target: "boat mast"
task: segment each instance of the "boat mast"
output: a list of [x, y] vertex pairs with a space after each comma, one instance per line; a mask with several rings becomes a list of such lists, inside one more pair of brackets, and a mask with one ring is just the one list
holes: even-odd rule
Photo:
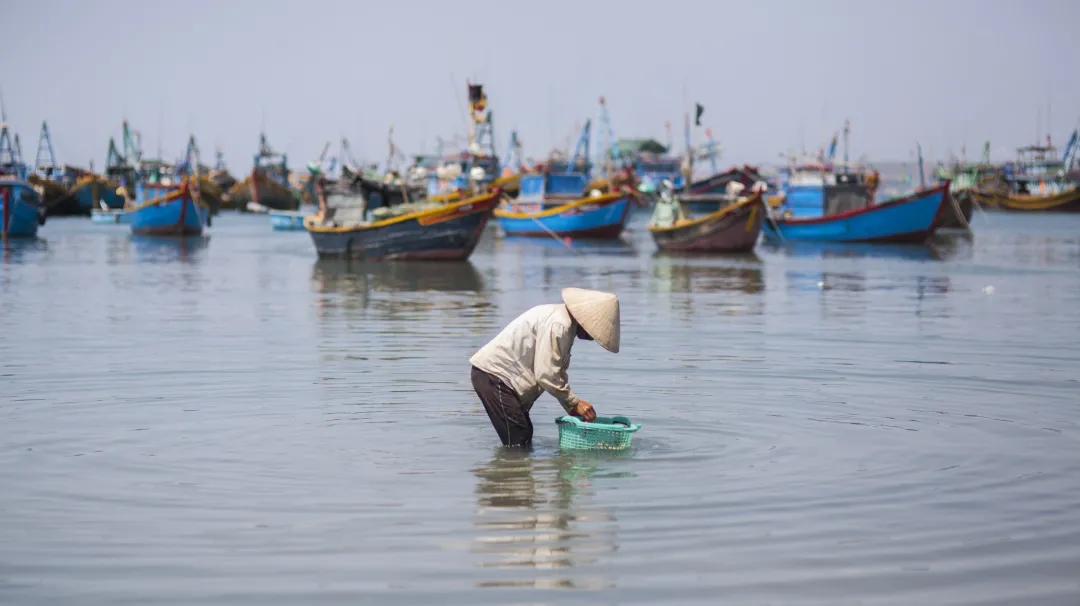
[[601, 96], [599, 99], [600, 109], [600, 117], [602, 132], [607, 144], [603, 147], [605, 156], [604, 165], [605, 176], [610, 177], [613, 170], [618, 164], [614, 161], [620, 159], [615, 144], [615, 139], [609, 113], [606, 104], [605, 97]]
[[[52, 170], [56, 168], [56, 160], [54, 150], [48, 128], [47, 123], [43, 120], [35, 162], [35, 171], [45, 168]], [[47, 162], [43, 162], [43, 152], [47, 152]]]
[[847, 167], [849, 160], [849, 143], [850, 121], [849, 119], [845, 119], [844, 127], [843, 132], [843, 138], [844, 154], [843, 156], [845, 168]]
[[688, 189], [692, 181], [693, 169], [693, 156], [692, 139], [690, 123], [689, 112], [684, 112], [684, 140], [686, 149], [684, 167], [684, 187]]
[[505, 158], [505, 167], [515, 167], [516, 172], [524, 172], [523, 168], [524, 162], [522, 155], [522, 146], [518, 137], [516, 130], [511, 131], [510, 140]]
[[584, 158], [584, 173], [587, 179], [590, 175], [589, 156], [589, 151], [591, 135], [591, 119], [587, 119], [579, 134], [578, 140], [575, 145], [573, 154], [569, 157], [567, 168], [565, 172], [567, 174], [573, 173], [579, 155]]

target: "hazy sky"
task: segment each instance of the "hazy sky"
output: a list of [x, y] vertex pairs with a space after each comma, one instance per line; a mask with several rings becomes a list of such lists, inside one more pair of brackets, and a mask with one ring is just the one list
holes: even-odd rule
[[0, 87], [9, 124], [21, 136], [24, 154], [32, 161], [42, 118], [48, 120], [60, 162], [103, 165], [109, 135], [118, 136], [124, 116], [143, 133], [146, 153], [155, 155], [159, 142], [168, 159], [181, 155], [189, 132], [195, 133], [208, 163], [217, 144], [235, 173], [249, 170], [263, 116], [271, 144], [288, 153], [295, 168], [318, 156], [324, 143], [348, 136], [356, 156], [380, 161], [385, 157], [387, 128], [394, 123], [396, 144], [410, 152], [434, 151], [436, 137], [464, 133], [465, 78], [484, 83], [494, 115], [499, 154], [516, 128], [528, 155], [540, 156], [572, 134], [576, 123], [598, 116], [598, 96], [607, 97], [616, 137], [649, 136], [665, 141], [664, 123], [670, 121], [680, 150], [683, 114], [700, 101], [706, 109], [702, 120], [724, 147], [723, 163], [772, 162], [786, 148], [821, 146], [850, 117], [852, 156], [884, 160], [908, 160], [917, 139], [928, 156], [940, 157], [967, 144], [969, 159], [977, 156], [984, 140], [991, 139], [995, 161], [1012, 157], [1016, 146], [1033, 142], [1041, 113], [1041, 132], [1046, 133], [1049, 102], [1053, 138], [1060, 147], [1080, 118], [1080, 0], [886, 0], [696, 1], [392, 1], [188, 0], [180, 3], [131, 0], [0, 0], [4, 44], [0, 53]]

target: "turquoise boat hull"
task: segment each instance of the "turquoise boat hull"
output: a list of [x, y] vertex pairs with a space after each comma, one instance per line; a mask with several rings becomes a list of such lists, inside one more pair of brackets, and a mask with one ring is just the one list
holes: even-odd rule
[[124, 212], [133, 234], [138, 235], [173, 236], [188, 236], [201, 235], [210, 222], [210, 210], [207, 206], [195, 202], [189, 190], [184, 186], [138, 185], [136, 187], [137, 202], [133, 208]]
[[112, 210], [108, 211], [94, 210], [91, 213], [91, 221], [95, 224], [129, 224], [130, 220], [127, 214], [121, 210]]
[[569, 208], [565, 211], [554, 214], [546, 214], [538, 208], [536, 212], [516, 213], [506, 213], [497, 209], [496, 215], [499, 226], [508, 237], [549, 237], [553, 234], [560, 237], [581, 238], [617, 238], [623, 231], [630, 215], [631, 203], [631, 195], [627, 194], [608, 201], [601, 200], [594, 205], [586, 204]]
[[16, 179], [0, 179], [0, 237], [20, 237], [31, 238], [36, 237], [39, 226], [45, 222], [45, 207], [40, 196], [28, 182]]
[[271, 211], [269, 212], [272, 229], [276, 231], [305, 231], [304, 220], [305, 214], [297, 211]]
[[904, 197], [832, 215], [800, 218], [776, 218], [765, 222], [763, 231], [768, 240], [778, 242], [863, 242], [868, 243], [887, 242], [900, 243], [925, 241], [938, 228], [937, 220], [945, 202], [948, 188], [948, 183]]

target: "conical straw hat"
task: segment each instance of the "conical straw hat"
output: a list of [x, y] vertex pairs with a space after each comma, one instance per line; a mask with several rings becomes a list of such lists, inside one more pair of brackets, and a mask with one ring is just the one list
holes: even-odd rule
[[562, 298], [571, 315], [592, 338], [605, 349], [613, 353], [618, 353], [620, 342], [620, 310], [617, 296], [611, 293], [570, 287], [562, 290]]

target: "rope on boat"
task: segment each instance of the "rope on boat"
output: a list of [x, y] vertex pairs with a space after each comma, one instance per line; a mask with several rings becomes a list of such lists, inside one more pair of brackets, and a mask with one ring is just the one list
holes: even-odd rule
[[559, 242], [565, 247], [579, 255], [583, 254], [582, 252], [574, 248], [563, 239], [559, 237], [556, 233], [545, 225], [538, 219], [532, 216], [531, 219], [553, 238]]
[[970, 231], [972, 227], [964, 216], [961, 208], [955, 197], [946, 189], [945, 195], [949, 197], [952, 207], [963, 225], [964, 228]]
[[766, 188], [760, 187], [758, 183], [755, 183], [751, 190], [752, 191], [756, 190], [764, 207], [765, 217], [772, 225], [776, 233], [782, 242], [786, 240], [785, 239], [778, 224], [775, 220], [772, 214], [772, 208], [770, 207], [765, 195]]

